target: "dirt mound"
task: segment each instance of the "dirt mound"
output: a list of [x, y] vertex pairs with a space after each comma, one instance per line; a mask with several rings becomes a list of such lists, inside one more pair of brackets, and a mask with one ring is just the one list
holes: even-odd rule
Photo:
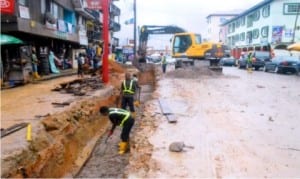
[[196, 66], [192, 67], [180, 68], [173, 71], [168, 72], [166, 75], [166, 77], [173, 78], [198, 78], [202, 76], [214, 76], [212, 77], [220, 76], [222, 73], [210, 70], [207, 66]]
[[114, 61], [109, 60], [109, 70], [113, 72], [122, 73], [126, 72], [125, 71], [125, 68], [121, 65]]

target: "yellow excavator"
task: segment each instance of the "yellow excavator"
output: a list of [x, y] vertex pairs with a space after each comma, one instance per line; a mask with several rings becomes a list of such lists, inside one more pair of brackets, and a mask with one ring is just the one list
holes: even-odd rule
[[221, 43], [209, 42], [202, 42], [202, 38], [200, 34], [198, 34], [187, 32], [182, 28], [173, 25], [167, 26], [145, 25], [141, 27], [139, 39], [139, 53], [146, 54], [147, 44], [148, 38], [150, 34], [173, 34], [173, 37], [171, 41], [172, 45], [172, 57], [176, 59], [175, 65], [175, 69], [188, 65], [193, 66], [194, 64], [194, 60], [205, 60], [203, 59], [209, 60], [210, 63], [209, 68], [215, 70], [222, 70], [222, 68], [219, 64], [220, 59], [226, 56], [230, 56], [230, 49], [226, 46]]

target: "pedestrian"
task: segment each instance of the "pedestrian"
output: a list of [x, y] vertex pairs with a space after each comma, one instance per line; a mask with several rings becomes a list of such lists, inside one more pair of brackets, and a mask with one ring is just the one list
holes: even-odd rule
[[56, 58], [52, 49], [50, 49], [49, 58], [48, 56], [49, 60], [50, 68], [51, 72], [57, 74], [61, 72], [57, 69], [57, 68], [55, 64], [55, 59], [56, 61], [57, 57]]
[[79, 77], [83, 78], [84, 76], [83, 70], [83, 66], [85, 61], [84, 55], [81, 53], [80, 52], [77, 58], [78, 66], [77, 73], [78, 77]]
[[248, 56], [247, 57], [247, 69], [249, 73], [252, 73], [252, 64], [253, 52], [249, 52]]
[[38, 73], [38, 62], [39, 64], [36, 53], [36, 48], [34, 47], [32, 47], [32, 52], [31, 57], [32, 67], [33, 77], [36, 79], [40, 79], [40, 77]]
[[118, 124], [121, 128], [122, 126], [122, 130], [120, 138], [121, 138], [121, 142], [119, 144], [119, 149], [118, 153], [121, 154], [123, 154], [129, 150], [129, 140], [130, 132], [134, 124], [134, 119], [131, 115], [129, 111], [123, 109], [117, 108], [110, 108], [106, 106], [102, 106], [100, 109], [100, 113], [105, 116], [108, 116], [112, 124], [112, 127], [110, 131], [109, 132], [108, 137], [109, 137], [113, 134], [114, 130]]
[[136, 90], [136, 86], [137, 86], [135, 81], [131, 79], [131, 77], [130, 73], [126, 73], [125, 75], [125, 79], [121, 84], [121, 88], [120, 95], [122, 96], [121, 107], [126, 110], [127, 106], [129, 106], [129, 108], [133, 116], [135, 117], [134, 101], [134, 97]]
[[166, 57], [163, 53], [159, 54], [161, 55], [162, 66], [162, 70], [164, 74], [166, 71], [167, 64]]

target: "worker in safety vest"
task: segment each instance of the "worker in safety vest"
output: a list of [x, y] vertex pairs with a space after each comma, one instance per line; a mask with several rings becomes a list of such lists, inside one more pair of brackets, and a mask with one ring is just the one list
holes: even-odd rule
[[118, 124], [121, 128], [122, 127], [121, 137], [121, 141], [119, 144], [119, 154], [123, 154], [129, 150], [129, 138], [130, 132], [134, 124], [134, 120], [131, 115], [129, 111], [123, 109], [117, 108], [109, 108], [106, 106], [102, 106], [100, 109], [100, 113], [105, 116], [108, 116], [110, 120], [112, 123], [112, 127], [110, 131], [109, 132], [108, 137], [109, 137], [113, 134], [114, 130]]
[[252, 69], [253, 57], [253, 52], [249, 52], [247, 58], [247, 69], [249, 73], [252, 73]]
[[120, 95], [122, 96], [121, 107], [126, 110], [127, 106], [129, 106], [130, 112], [131, 110], [133, 116], [135, 117], [134, 100], [135, 93], [137, 88], [137, 82], [134, 80], [132, 80], [130, 73], [126, 73], [125, 76], [125, 80], [122, 82], [121, 87], [121, 93]]
[[164, 74], [166, 72], [167, 64], [166, 57], [163, 53], [159, 54], [161, 55], [162, 66], [162, 70]]

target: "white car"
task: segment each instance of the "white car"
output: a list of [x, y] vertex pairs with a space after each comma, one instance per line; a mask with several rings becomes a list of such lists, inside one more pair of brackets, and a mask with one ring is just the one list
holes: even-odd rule
[[176, 59], [171, 56], [166, 56], [167, 65], [168, 64], [175, 64], [176, 60]]

